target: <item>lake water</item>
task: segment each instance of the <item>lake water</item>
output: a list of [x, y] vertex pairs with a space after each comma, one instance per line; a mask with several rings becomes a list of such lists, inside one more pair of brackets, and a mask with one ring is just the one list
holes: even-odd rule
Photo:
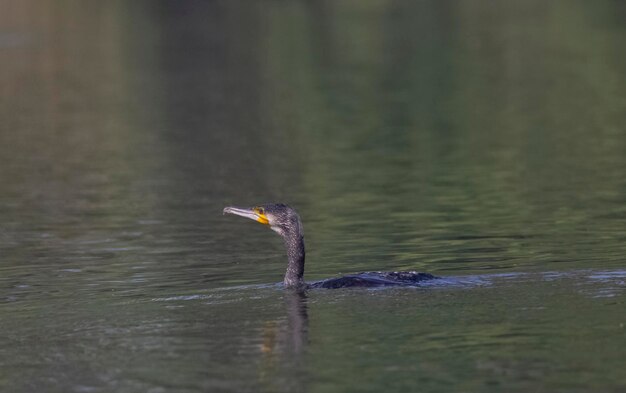
[[[34, 1], [7, 2], [0, 14], [0, 391], [17, 392], [625, 392], [626, 380], [626, 6], [620, 1], [443, 1], [318, 2]], [[315, 280], [363, 270], [419, 270], [445, 278], [418, 288], [313, 290], [300, 294], [281, 289], [286, 260], [281, 239], [265, 226], [221, 213], [224, 205], [250, 205], [281, 201], [297, 208], [304, 223], [307, 246], [306, 280]]]

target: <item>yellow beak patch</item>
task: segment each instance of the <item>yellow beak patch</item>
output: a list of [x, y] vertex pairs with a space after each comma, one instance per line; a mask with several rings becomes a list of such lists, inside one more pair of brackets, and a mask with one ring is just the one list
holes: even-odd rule
[[269, 221], [267, 217], [262, 210], [257, 208], [258, 209], [254, 209], [255, 212], [257, 216], [257, 221], [260, 223], [267, 225], [269, 225]]

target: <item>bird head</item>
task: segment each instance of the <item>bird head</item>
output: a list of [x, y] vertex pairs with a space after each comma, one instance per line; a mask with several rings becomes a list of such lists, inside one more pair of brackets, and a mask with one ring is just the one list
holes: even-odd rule
[[289, 233], [295, 233], [302, 235], [302, 226], [299, 215], [294, 209], [287, 205], [279, 203], [280, 204], [266, 204], [247, 208], [237, 207], [227, 207], [223, 209], [224, 214], [232, 214], [237, 215], [251, 219], [265, 225], [269, 225], [272, 230], [283, 236]]

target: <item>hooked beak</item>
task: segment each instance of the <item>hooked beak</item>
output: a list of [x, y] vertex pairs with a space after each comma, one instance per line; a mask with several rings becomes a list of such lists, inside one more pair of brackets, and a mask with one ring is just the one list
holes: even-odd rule
[[232, 214], [248, 218], [267, 225], [269, 224], [269, 220], [265, 214], [260, 212], [258, 208], [250, 208], [230, 207], [226, 207], [222, 210], [224, 214]]

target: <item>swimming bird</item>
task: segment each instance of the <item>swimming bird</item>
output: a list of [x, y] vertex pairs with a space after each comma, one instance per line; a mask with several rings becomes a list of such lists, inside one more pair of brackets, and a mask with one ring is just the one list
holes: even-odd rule
[[430, 274], [411, 271], [389, 272], [362, 272], [306, 284], [304, 278], [305, 250], [303, 228], [301, 220], [297, 212], [289, 206], [281, 203], [276, 204], [266, 204], [248, 208], [238, 207], [227, 207], [223, 209], [224, 214], [233, 214], [254, 220], [269, 227], [283, 237], [288, 257], [288, 263], [283, 282], [285, 287], [298, 289], [317, 288], [369, 287], [390, 286], [415, 286], [424, 281], [439, 278]]

